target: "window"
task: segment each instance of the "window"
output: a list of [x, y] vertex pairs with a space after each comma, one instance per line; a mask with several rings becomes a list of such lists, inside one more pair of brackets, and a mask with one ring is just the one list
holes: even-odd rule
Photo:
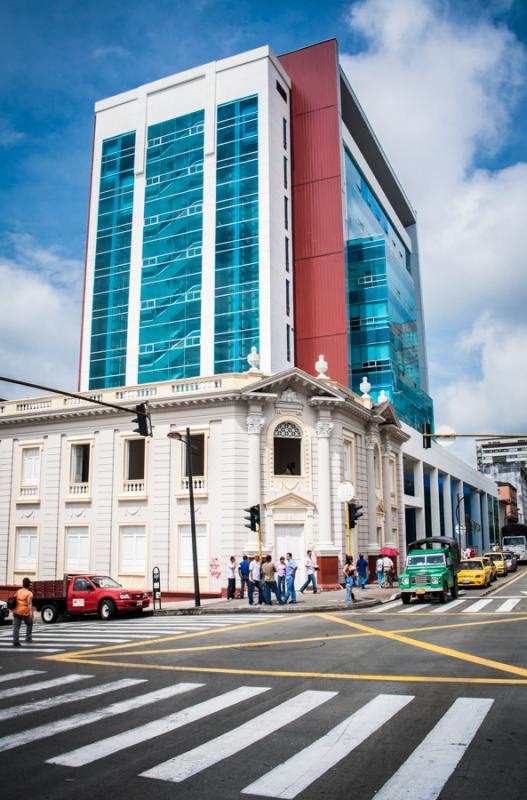
[[378, 445], [375, 445], [374, 450], [374, 462], [375, 478], [375, 482], [377, 494], [380, 494], [382, 489], [381, 468], [381, 463], [380, 450]]
[[65, 545], [65, 571], [69, 573], [89, 572], [89, 531], [88, 526], [70, 526], [66, 528]]
[[21, 450], [21, 474], [19, 495], [23, 498], [36, 498], [39, 494], [41, 447], [23, 447]]
[[345, 438], [343, 441], [343, 480], [354, 483], [355, 475], [355, 465], [354, 440], [350, 438]]
[[37, 552], [38, 530], [35, 526], [30, 526], [26, 527], [17, 527], [16, 532], [16, 550], [15, 567], [17, 571], [23, 571], [36, 572], [37, 568]]
[[302, 475], [302, 433], [300, 429], [296, 424], [287, 421], [279, 424], [274, 431], [274, 474], [283, 476], [292, 475]]
[[286, 315], [289, 316], [290, 314], [290, 282], [287, 278], [285, 282], [286, 296]]
[[[192, 477], [205, 476], [205, 434], [200, 433], [198, 434], [191, 434], [190, 438]], [[183, 475], [188, 478], [187, 459], [187, 447], [185, 444], [182, 449], [184, 462], [183, 467]]]
[[286, 230], [288, 230], [289, 217], [288, 206], [288, 198], [284, 196], [284, 225]]
[[284, 174], [284, 188], [287, 189], [288, 187], [288, 161], [287, 157], [284, 156], [283, 162]]
[[[193, 575], [192, 543], [190, 525], [181, 525], [179, 528], [179, 541], [178, 574], [182, 576]], [[196, 528], [197, 557], [198, 563], [198, 573], [203, 576], [207, 575], [208, 558], [207, 537], [206, 526], [198, 524]]]
[[284, 149], [287, 149], [287, 143], [288, 139], [287, 134], [287, 121], [284, 117], [283, 120], [283, 145]]
[[73, 591], [91, 591], [92, 587], [91, 583], [85, 578], [76, 578], [74, 582]]
[[285, 237], [285, 267], [287, 272], [291, 271], [290, 270], [290, 253], [289, 246], [290, 242], [288, 237]]
[[287, 324], [286, 327], [286, 355], [287, 361], [291, 362], [291, 328], [289, 324]]
[[146, 531], [144, 526], [139, 525], [137, 526], [128, 525], [120, 527], [120, 553], [119, 570], [121, 574], [135, 574], [144, 575], [146, 570]]
[[287, 103], [287, 93], [283, 86], [281, 85], [279, 81], [276, 81], [276, 88], [279, 93], [282, 97], [285, 102]]
[[70, 474], [69, 495], [80, 496], [89, 494], [90, 468], [90, 463], [91, 445], [88, 443], [71, 444], [70, 467]]
[[144, 438], [131, 438], [124, 441], [124, 473], [123, 490], [125, 494], [144, 494], [145, 490], [146, 466], [146, 443]]

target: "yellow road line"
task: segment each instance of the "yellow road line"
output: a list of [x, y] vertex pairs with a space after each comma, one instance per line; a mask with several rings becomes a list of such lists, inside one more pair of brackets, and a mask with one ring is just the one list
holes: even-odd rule
[[[202, 673], [275, 677], [306, 678], [340, 680], [383, 681], [396, 682], [437, 683], [500, 685], [527, 685], [527, 680], [508, 678], [480, 678], [470, 677], [466, 678], [435, 676], [378, 675], [306, 672], [281, 671], [225, 668], [176, 666], [172, 665], [134, 664], [116, 661], [99, 661], [95, 659], [88, 659], [76, 658], [73, 663], [84, 663], [90, 665], [124, 667], [134, 669]], [[54, 660], [70, 663], [70, 659], [65, 656]]]
[[488, 659], [483, 658], [452, 649], [426, 642], [422, 642], [402, 635], [387, 631], [380, 630], [339, 618], [327, 613], [320, 613], [319, 616], [353, 628], [362, 631], [372, 633], [385, 638], [415, 647], [423, 649], [442, 655], [476, 664], [500, 671], [506, 672], [527, 677], [527, 669]]

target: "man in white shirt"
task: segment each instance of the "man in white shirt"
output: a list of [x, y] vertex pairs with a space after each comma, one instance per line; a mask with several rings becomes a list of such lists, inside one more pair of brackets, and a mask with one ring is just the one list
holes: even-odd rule
[[317, 590], [315, 572], [318, 568], [316, 561], [312, 554], [312, 550], [308, 550], [305, 562], [306, 574], [306, 579], [300, 590], [301, 593], [303, 593], [311, 582], [312, 583], [313, 589], [313, 593], [316, 594]]
[[382, 556], [378, 556], [376, 563], [376, 568], [378, 583], [379, 587], [384, 588], [384, 579], [383, 566], [384, 560]]
[[391, 588], [393, 585], [393, 569], [394, 565], [392, 559], [388, 556], [384, 556], [383, 560], [384, 585]]
[[255, 555], [249, 566], [249, 573], [248, 596], [249, 605], [254, 605], [254, 590], [256, 586], [258, 590], [258, 603], [260, 606], [263, 602], [263, 595], [261, 583], [261, 564], [259, 555]]

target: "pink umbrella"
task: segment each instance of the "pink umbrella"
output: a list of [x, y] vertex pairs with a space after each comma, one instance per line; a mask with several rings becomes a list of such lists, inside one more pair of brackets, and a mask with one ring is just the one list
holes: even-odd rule
[[383, 547], [380, 551], [380, 555], [392, 557], [395, 557], [400, 555], [399, 551], [397, 549], [389, 547]]

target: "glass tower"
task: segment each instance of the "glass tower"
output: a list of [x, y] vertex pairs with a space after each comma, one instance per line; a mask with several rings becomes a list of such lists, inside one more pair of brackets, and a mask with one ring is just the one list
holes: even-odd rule
[[433, 423], [433, 401], [420, 387], [416, 298], [416, 290], [411, 271], [410, 252], [395, 229], [349, 151], [345, 147], [346, 187], [347, 200], [346, 217], [347, 230], [345, 248], [347, 279], [349, 334], [349, 360], [351, 388], [358, 392], [361, 380], [365, 375], [371, 384], [375, 400], [382, 389], [393, 403], [401, 419], [418, 430], [424, 422]]
[[135, 132], [129, 132], [103, 141], [102, 148], [94, 271], [89, 376], [89, 389], [119, 386], [125, 384], [126, 366], [130, 266], [134, 179]]

